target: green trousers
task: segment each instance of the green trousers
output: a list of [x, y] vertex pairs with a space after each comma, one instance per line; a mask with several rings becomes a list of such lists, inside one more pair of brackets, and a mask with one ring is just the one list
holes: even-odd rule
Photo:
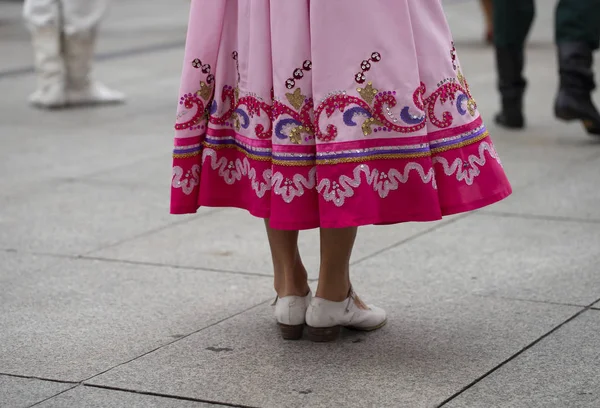
[[[585, 43], [594, 50], [600, 48], [600, 0], [560, 0], [556, 9], [555, 24], [555, 39], [556, 43], [576, 42]], [[535, 15], [535, 5], [534, 0], [494, 0], [494, 39], [496, 47], [511, 48], [523, 48]], [[546, 7], [549, 0], [543, 0]]]

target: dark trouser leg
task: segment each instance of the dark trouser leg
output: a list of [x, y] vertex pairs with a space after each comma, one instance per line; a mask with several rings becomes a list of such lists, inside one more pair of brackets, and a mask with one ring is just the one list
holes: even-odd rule
[[556, 11], [556, 20], [555, 35], [557, 44], [566, 43], [584, 43], [592, 50], [597, 50], [600, 46], [600, 0], [561, 0]]
[[589, 133], [595, 135], [600, 135], [600, 116], [591, 99], [591, 93], [595, 88], [593, 68], [593, 51], [599, 48], [600, 42], [600, 0], [561, 0], [556, 12], [556, 39], [558, 50], [560, 81], [559, 91], [555, 103], [555, 115], [559, 118], [565, 120], [581, 120]]
[[535, 5], [533, 0], [494, 0], [494, 40], [496, 52], [496, 58], [498, 77], [498, 88], [501, 95], [502, 109], [495, 119], [499, 125], [509, 128], [524, 128], [523, 103], [523, 98], [526, 86], [526, 81], [523, 75], [525, 57], [524, 53], [525, 43], [535, 15]]

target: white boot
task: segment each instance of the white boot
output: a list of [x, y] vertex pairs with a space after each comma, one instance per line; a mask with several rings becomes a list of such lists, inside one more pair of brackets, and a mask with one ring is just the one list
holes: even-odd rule
[[342, 326], [349, 329], [363, 331], [372, 331], [383, 327], [387, 321], [386, 313], [383, 309], [373, 306], [364, 304], [356, 295], [352, 289], [350, 295], [347, 299], [341, 302], [335, 302], [316, 297], [312, 299], [306, 314], [306, 323], [308, 327], [308, 336], [310, 340], [317, 342], [326, 342], [335, 340], [339, 335]]
[[309, 294], [304, 297], [296, 296], [288, 296], [281, 298], [278, 297], [272, 305], [274, 308], [274, 313], [281, 331], [282, 337], [287, 340], [296, 340], [301, 338], [304, 329], [306, 313], [312, 298], [312, 294], [309, 290]]
[[32, 40], [38, 84], [37, 90], [29, 97], [29, 101], [33, 106], [43, 108], [58, 108], [66, 106], [66, 95], [65, 84], [66, 72], [64, 60], [62, 53], [60, 28], [52, 23], [44, 26], [32, 28]]
[[111, 89], [102, 84], [91, 79], [91, 74], [94, 51], [95, 39], [95, 29], [88, 32], [65, 35], [65, 49], [67, 72], [67, 103], [74, 106], [81, 105], [108, 104], [116, 104], [125, 102], [125, 94]]

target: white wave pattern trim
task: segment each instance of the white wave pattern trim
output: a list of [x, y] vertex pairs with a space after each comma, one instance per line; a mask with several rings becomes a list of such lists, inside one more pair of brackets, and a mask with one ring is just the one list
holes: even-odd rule
[[444, 172], [447, 176], [451, 176], [455, 174], [458, 181], [463, 181], [469, 186], [473, 184], [475, 178], [480, 175], [480, 167], [483, 167], [487, 161], [485, 153], [486, 151], [489, 153], [490, 157], [494, 159], [502, 166], [501, 161], [494, 147], [487, 142], [483, 142], [479, 146], [478, 150], [479, 156], [471, 155], [468, 157], [468, 161], [464, 162], [459, 158], [455, 159], [451, 164], [443, 157], [437, 156], [433, 158], [433, 163], [439, 163], [443, 166]]
[[178, 166], [174, 166], [172, 172], [173, 176], [172, 183], [172, 188], [181, 188], [185, 195], [190, 195], [195, 188], [200, 182], [200, 173], [201, 169], [199, 165], [195, 164], [185, 175], [182, 167]]
[[390, 191], [397, 190], [400, 184], [405, 184], [409, 179], [411, 171], [416, 171], [425, 185], [431, 183], [433, 188], [437, 188], [434, 171], [432, 167], [426, 173], [421, 165], [415, 162], [410, 162], [404, 168], [403, 173], [395, 169], [391, 169], [387, 172], [382, 172], [377, 169], [371, 170], [368, 165], [362, 164], [357, 166], [353, 172], [353, 178], [345, 175], [340, 176], [337, 182], [326, 179], [321, 180], [318, 187], [318, 191], [326, 201], [332, 202], [339, 207], [345, 203], [346, 198], [351, 198], [354, 194], [354, 190], [362, 184], [362, 174], [365, 174], [365, 179], [367, 184], [372, 186], [381, 198], [386, 198]]
[[244, 156], [243, 160], [237, 159], [235, 161], [230, 161], [224, 157], [217, 159], [217, 152], [213, 149], [206, 149], [203, 150], [202, 163], [209, 157], [212, 170], [218, 170], [218, 175], [223, 178], [226, 184], [232, 185], [243, 178], [241, 177], [246, 177], [251, 181], [251, 185], [257, 196], [261, 198], [271, 189], [272, 183], [272, 171], [269, 169], [265, 170], [262, 175], [264, 182], [257, 180], [257, 172], [251, 165], [248, 159]]
[[308, 190], [315, 188], [316, 184], [316, 167], [312, 167], [309, 171], [308, 178], [306, 178], [300, 174], [295, 174], [293, 179], [285, 178], [281, 172], [275, 173], [272, 178], [273, 185], [273, 192], [278, 195], [281, 195], [284, 202], [291, 203], [294, 198], [304, 195], [305, 189]]
[[[363, 182], [363, 174], [368, 185], [372, 185], [381, 198], [386, 198], [390, 192], [398, 189], [400, 185], [407, 183], [412, 172], [416, 172], [424, 184], [431, 184], [433, 189], [437, 189], [434, 167], [427, 171], [417, 162], [408, 162], [402, 171], [391, 169], [386, 173], [362, 164], [356, 166], [351, 177], [342, 174], [336, 182], [329, 179], [322, 179], [317, 186], [317, 190], [327, 202], [332, 202], [340, 208], [344, 203], [346, 199], [352, 197], [355, 191]], [[267, 191], [272, 189], [275, 194], [280, 195], [286, 203], [291, 203], [294, 199], [303, 195], [306, 191], [315, 188], [317, 168], [313, 166], [306, 177], [298, 173], [291, 179], [287, 178], [280, 172], [273, 174], [270, 169], [265, 170], [262, 175], [264, 182], [257, 180], [256, 170], [252, 167], [248, 159], [229, 161], [225, 157], [217, 158], [217, 152], [212, 149], [204, 149], [202, 157], [203, 162], [210, 157], [212, 170], [218, 170], [219, 175], [228, 185], [232, 185], [244, 177], [250, 180], [253, 189], [259, 198], [263, 197]], [[478, 151], [479, 155], [470, 155], [464, 163], [459, 157], [450, 164], [444, 157], [437, 156], [433, 158], [432, 164], [440, 163], [446, 175], [451, 176], [455, 174], [457, 180], [471, 186], [476, 177], [480, 175], [480, 168], [487, 163], [486, 152], [502, 166], [497, 153], [493, 146], [486, 142], [480, 144]], [[188, 196], [199, 183], [200, 166], [195, 164], [182, 180], [183, 170], [178, 166], [173, 167], [173, 187], [182, 189]]]

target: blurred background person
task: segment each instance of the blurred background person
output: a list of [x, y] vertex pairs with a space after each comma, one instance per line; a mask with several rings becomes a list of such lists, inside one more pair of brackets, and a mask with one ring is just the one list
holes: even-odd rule
[[29, 101], [34, 106], [44, 108], [58, 108], [70, 106], [121, 103], [125, 100], [125, 95], [91, 79], [91, 73], [98, 26], [107, 8], [107, 0], [25, 0], [23, 15], [31, 32], [38, 80], [37, 90], [30, 96]]
[[[554, 106], [555, 116], [563, 121], [580, 120], [589, 134], [600, 136], [600, 115], [591, 98], [591, 93], [595, 88], [593, 65], [593, 52], [600, 47], [600, 0], [560, 0], [555, 13], [555, 36], [558, 52], [560, 83]], [[525, 43], [535, 15], [535, 7], [534, 0], [493, 0], [494, 26], [494, 39], [496, 54], [499, 90], [501, 94], [501, 111], [496, 117], [496, 122], [503, 127], [518, 129], [526, 126], [523, 111], [523, 98], [527, 82], [523, 75]]]
[[481, 0], [480, 2], [484, 13], [486, 30], [485, 31], [485, 41], [489, 44], [493, 44], [493, 0]]

